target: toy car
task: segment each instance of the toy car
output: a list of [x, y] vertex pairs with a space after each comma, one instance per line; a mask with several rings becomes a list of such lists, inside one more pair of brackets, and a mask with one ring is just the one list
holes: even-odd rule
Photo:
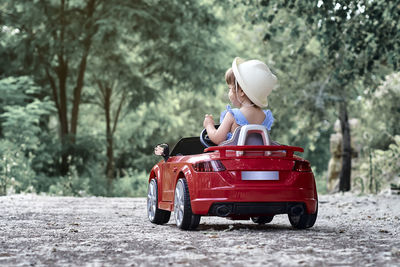
[[[294, 152], [303, 152], [302, 147], [280, 145], [270, 140], [270, 136], [264, 126], [258, 125], [245, 125], [235, 132], [231, 140], [234, 144], [228, 142], [223, 145], [217, 146], [209, 139], [204, 129], [199, 137], [182, 138], [175, 146], [171, 153], [167, 153], [161, 161], [154, 166], [150, 172], [147, 201], [147, 212], [149, 221], [156, 224], [164, 224], [168, 222], [173, 210], [176, 224], [179, 228], [186, 230], [196, 229], [199, 225], [201, 216], [218, 216], [233, 219], [251, 220], [256, 223], [263, 224], [271, 222], [276, 214], [287, 214], [291, 225], [295, 228], [302, 229], [312, 227], [316, 221], [318, 210], [318, 197], [314, 178], [309, 162], [294, 154]], [[257, 140], [256, 145], [250, 143], [252, 139]]]

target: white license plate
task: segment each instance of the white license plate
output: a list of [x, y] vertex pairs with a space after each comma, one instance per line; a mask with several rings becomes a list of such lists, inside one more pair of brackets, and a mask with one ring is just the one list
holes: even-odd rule
[[279, 180], [279, 171], [243, 171], [241, 172], [242, 178], [242, 180]]

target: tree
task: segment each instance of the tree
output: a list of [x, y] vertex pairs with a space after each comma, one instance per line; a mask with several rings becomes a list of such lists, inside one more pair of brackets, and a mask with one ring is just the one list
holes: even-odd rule
[[[127, 83], [131, 85], [129, 90], [131, 97], [128, 104], [133, 104], [146, 98], [150, 100], [153, 90], [141, 91], [140, 84], [146, 84], [145, 79], [153, 79], [153, 85], [147, 88], [175, 87], [178, 85], [189, 90], [194, 90], [208, 87], [216, 72], [221, 70], [215, 55], [221, 46], [218, 36], [211, 34], [220, 22], [210, 11], [211, 4], [200, 4], [195, 1], [168, 1], [162, 4], [157, 1], [139, 1], [133, 2], [124, 0], [108, 1], [101, 0], [65, 1], [40, 0], [32, 2], [20, 1], [0, 2], [3, 9], [1, 23], [7, 27], [17, 30], [12, 52], [17, 58], [14, 71], [33, 74], [37, 82], [47, 89], [47, 94], [51, 95], [57, 109], [60, 131], [60, 139], [65, 148], [74, 144], [77, 136], [79, 109], [82, 99], [82, 93], [93, 85], [84, 87], [87, 76], [105, 93], [104, 106], [108, 118], [107, 129], [109, 153], [111, 159], [112, 135], [116, 128], [119, 115], [114, 118], [114, 126], [110, 127], [111, 123], [110, 110], [111, 84], [116, 84], [116, 77], [121, 76], [121, 70], [126, 64], [117, 67], [124, 57], [130, 57], [123, 48], [132, 49], [137, 59], [128, 63], [137, 65], [134, 73], [126, 73], [117, 81], [124, 91], [123, 95], [128, 96]], [[61, 174], [65, 175], [69, 168], [69, 157], [73, 154], [68, 148], [61, 158]], [[105, 61], [101, 63], [104, 68], [96, 69], [100, 65], [95, 62], [99, 53], [103, 53], [102, 59], [116, 62]], [[101, 71], [112, 64], [118, 68], [106, 70], [111, 74], [102, 75]], [[105, 84], [105, 76], [113, 79]], [[136, 78], [137, 85], [132, 86]], [[132, 79], [127, 76], [132, 75]]]
[[198, 91], [213, 92], [214, 88], [210, 86], [217, 80], [222, 80], [223, 74], [219, 56], [225, 45], [220, 40], [221, 36], [214, 31], [223, 23], [212, 14], [212, 6], [208, 4], [200, 4], [196, 1], [188, 1], [183, 4], [179, 1], [170, 1], [150, 7], [145, 2], [141, 5], [134, 5], [121, 1], [120, 9], [114, 8], [116, 13], [129, 15], [126, 10], [135, 8], [135, 12], [139, 14], [134, 21], [133, 31], [131, 30], [132, 22], [108, 21], [107, 30], [96, 36], [96, 40], [103, 44], [93, 48], [93, 53], [90, 57], [91, 63], [89, 74], [89, 81], [97, 87], [96, 93], [91, 92], [97, 97], [92, 97], [101, 108], [105, 118], [107, 147], [107, 157], [106, 174], [111, 185], [111, 180], [115, 178], [114, 138], [120, 119], [143, 103], [154, 101], [161, 91], [171, 88], [182, 92], [191, 91]]
[[[17, 1], [2, 3], [4, 25], [18, 30], [19, 42], [15, 45], [16, 53], [20, 59], [19, 71], [33, 74], [38, 81], [51, 90], [51, 95], [57, 109], [58, 118], [60, 127], [60, 139], [64, 145], [75, 141], [81, 98], [88, 57], [92, 46], [92, 41], [99, 28], [97, 21], [101, 19], [101, 12], [104, 7], [102, 1], [88, 0], [83, 3], [79, 1], [43, 1], [31, 2]], [[66, 174], [68, 170], [68, 153], [63, 153], [61, 161], [61, 174]], [[68, 110], [68, 98], [69, 92], [72, 96], [72, 108]]]
[[[347, 0], [331, 1], [258, 1], [252, 2], [256, 8], [252, 10], [249, 19], [256, 21], [263, 21], [267, 25], [265, 39], [270, 40], [281, 32], [276, 31], [271, 34], [271, 29], [282, 28], [290, 29], [291, 33], [296, 36], [301, 36], [298, 23], [289, 22], [284, 25], [276, 19], [282, 11], [302, 19], [307, 27], [307, 31], [310, 35], [310, 41], [314, 36], [320, 45], [320, 58], [326, 62], [320, 66], [327, 70], [322, 80], [318, 94], [320, 103], [330, 110], [336, 106], [341, 124], [343, 139], [343, 159], [340, 177], [340, 191], [350, 191], [351, 159], [350, 131], [348, 120], [348, 102], [360, 95], [354, 88], [355, 81], [359, 80], [365, 83], [371, 83], [380, 73], [379, 67], [383, 66], [395, 69], [399, 66], [400, 36], [400, 28], [398, 7], [399, 1], [351, 1]], [[295, 53], [302, 54], [306, 51], [303, 44]], [[309, 91], [307, 87], [303, 90]]]
[[13, 189], [19, 192], [29, 190], [34, 184], [35, 174], [32, 167], [32, 163], [39, 155], [35, 153], [37, 149], [41, 144], [41, 136], [45, 134], [42, 126], [46, 121], [50, 114], [54, 112], [55, 108], [52, 102], [49, 98], [38, 99], [36, 95], [40, 92], [40, 88], [34, 83], [30, 77], [24, 76], [22, 77], [9, 77], [0, 80], [0, 101], [2, 111], [0, 115], [0, 121], [3, 132], [4, 138], [0, 139], [0, 188], [0, 194], [5, 194], [8, 185], [13, 183]]

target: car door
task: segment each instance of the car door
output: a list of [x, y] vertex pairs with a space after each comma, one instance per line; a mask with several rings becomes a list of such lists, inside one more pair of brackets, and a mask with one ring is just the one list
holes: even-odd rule
[[176, 170], [177, 168], [175, 163], [167, 162], [164, 165], [163, 171], [162, 188], [162, 201], [173, 201], [174, 193], [175, 180], [175, 176]]

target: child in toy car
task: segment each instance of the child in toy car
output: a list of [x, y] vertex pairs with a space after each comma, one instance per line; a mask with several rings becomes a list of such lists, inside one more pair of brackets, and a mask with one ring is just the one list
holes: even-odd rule
[[[252, 60], [246, 61], [237, 56], [232, 63], [232, 67], [226, 71], [225, 78], [229, 88], [229, 99], [233, 105], [239, 107], [232, 109], [228, 104], [226, 110], [221, 113], [220, 120], [220, 125], [217, 130], [212, 115], [206, 114], [203, 125], [207, 132], [209, 139], [215, 144], [224, 144], [223, 142], [230, 139], [236, 128], [240, 126], [251, 124], [259, 124], [265, 126], [269, 131], [274, 121], [273, 115], [270, 110], [262, 110], [262, 108], [268, 106], [268, 100], [267, 98], [277, 84], [277, 79], [266, 64], [258, 60]], [[156, 155], [165, 156], [164, 150], [168, 148], [168, 144], [162, 144], [155, 147], [154, 152]]]
[[274, 119], [270, 110], [261, 110], [269, 104], [267, 98], [277, 84], [277, 78], [270, 70], [266, 64], [258, 60], [252, 60], [246, 61], [238, 57], [233, 60], [232, 67], [228, 69], [225, 75], [225, 79], [229, 89], [229, 99], [233, 105], [239, 107], [239, 109], [233, 109], [228, 105], [226, 110], [222, 112], [220, 120], [220, 125], [217, 130], [214, 125], [214, 121], [212, 115], [206, 114], [203, 125], [207, 132], [209, 138], [216, 144], [220, 144], [226, 140], [230, 139], [236, 128], [240, 126], [251, 124], [259, 124], [264, 126], [270, 131]]
[[274, 120], [270, 111], [260, 109], [268, 105], [267, 98], [278, 81], [265, 64], [257, 60], [245, 61], [236, 57], [231, 68], [226, 74], [226, 80], [229, 86], [229, 95], [231, 102], [240, 109], [227, 108], [221, 115], [221, 125], [216, 129], [211, 115], [205, 115], [203, 130], [199, 137], [188, 137], [180, 139], [170, 153], [165, 143], [155, 147], [155, 154], [165, 157], [150, 170], [147, 203], [147, 213], [149, 221], [156, 224], [164, 224], [168, 222], [173, 211], [176, 225], [183, 230], [193, 230], [197, 228], [202, 216], [217, 216], [231, 219], [250, 220], [259, 224], [270, 223], [275, 215], [287, 214], [291, 225], [299, 230], [314, 226], [318, 212], [318, 198], [315, 182], [310, 163], [306, 160], [294, 154], [294, 152], [303, 152], [303, 148], [276, 144], [271, 140], [268, 132]]

